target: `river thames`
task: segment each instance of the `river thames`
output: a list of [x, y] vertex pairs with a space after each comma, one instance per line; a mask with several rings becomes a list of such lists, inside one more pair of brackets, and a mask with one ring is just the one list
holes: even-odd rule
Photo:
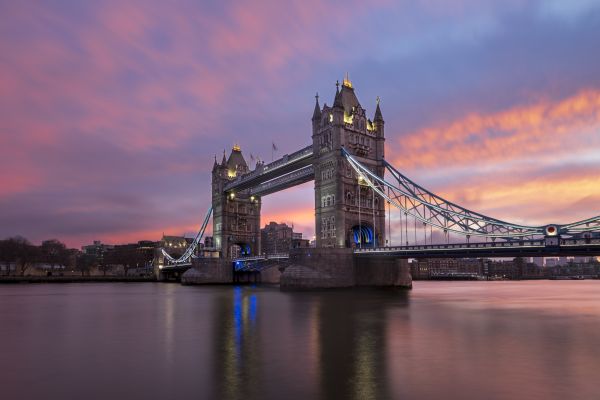
[[346, 290], [323, 292], [281, 293], [277, 287], [225, 286], [186, 287], [175, 284], [144, 283], [18, 284], [0, 286], [0, 385], [3, 399], [347, 399], [600, 399], [600, 281], [445, 282], [416, 282], [411, 292], [391, 290]]

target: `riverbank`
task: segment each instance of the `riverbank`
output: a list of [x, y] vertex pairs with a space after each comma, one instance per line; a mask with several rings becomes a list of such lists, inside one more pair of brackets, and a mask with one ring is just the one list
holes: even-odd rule
[[91, 282], [95, 283], [102, 282], [157, 282], [154, 276], [143, 277], [110, 276], [0, 276], [0, 284], [5, 283], [7, 284], [12, 283], [80, 283]]

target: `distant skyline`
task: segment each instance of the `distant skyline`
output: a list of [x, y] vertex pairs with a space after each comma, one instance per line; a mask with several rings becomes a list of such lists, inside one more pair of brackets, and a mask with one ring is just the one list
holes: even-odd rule
[[[112, 243], [159, 239], [163, 232], [170, 235], [195, 234], [210, 203], [210, 173], [214, 158], [239, 143], [248, 163], [252, 154], [270, 162], [272, 143], [278, 146], [275, 158], [311, 143], [311, 119], [316, 93], [331, 106], [336, 83], [348, 71], [361, 104], [372, 118], [378, 95], [386, 125], [386, 158], [413, 180], [452, 201], [496, 218], [532, 225], [568, 222], [600, 214], [600, 2], [590, 0], [488, 1], [276, 1], [246, 2], [224, 1], [75, 1], [0, 2], [0, 238], [19, 234], [35, 242], [56, 237], [74, 248], [97, 240]], [[314, 233], [313, 186], [312, 182], [263, 199], [262, 226], [270, 221], [287, 222], [310, 239]]]

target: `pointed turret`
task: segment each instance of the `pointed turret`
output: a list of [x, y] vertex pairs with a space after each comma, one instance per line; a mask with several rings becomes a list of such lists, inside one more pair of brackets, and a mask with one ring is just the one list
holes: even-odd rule
[[214, 162], [212, 170], [213, 172], [217, 169], [218, 165], [216, 157], [216, 153], [214, 156]]
[[341, 96], [341, 92], [339, 90], [339, 81], [336, 81], [336, 93], [333, 105], [333, 108], [343, 108], [342, 100]]
[[227, 162], [225, 148], [223, 151], [223, 158], [222, 156], [221, 166], [226, 166]]
[[382, 115], [382, 113], [380, 107], [380, 99], [381, 98], [377, 97], [377, 103], [374, 118], [374, 122], [384, 122]]
[[313, 121], [319, 121], [321, 118], [321, 110], [319, 104], [319, 97], [318, 92], [315, 97], [316, 99], [315, 107], [312, 118]]

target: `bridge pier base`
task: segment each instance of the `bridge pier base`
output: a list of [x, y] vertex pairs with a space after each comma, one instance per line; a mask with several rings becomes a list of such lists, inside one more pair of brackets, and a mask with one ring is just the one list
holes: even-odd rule
[[393, 258], [373, 258], [366, 256], [356, 256], [351, 249], [320, 248], [291, 249], [290, 256], [290, 266], [286, 268], [281, 277], [280, 285], [282, 290], [295, 290], [318, 289], [353, 287], [359, 286], [374, 287], [389, 287], [412, 288], [412, 282], [407, 261]]
[[188, 269], [181, 277], [181, 283], [185, 285], [204, 284], [228, 284], [233, 283], [233, 270], [231, 261], [229, 260], [218, 258], [199, 258], [192, 261], [192, 268]]
[[355, 258], [355, 276], [356, 286], [372, 286], [381, 287], [390, 286], [397, 287], [412, 288], [412, 278], [410, 274], [410, 268], [407, 259], [393, 258], [371, 257], [360, 256]]

